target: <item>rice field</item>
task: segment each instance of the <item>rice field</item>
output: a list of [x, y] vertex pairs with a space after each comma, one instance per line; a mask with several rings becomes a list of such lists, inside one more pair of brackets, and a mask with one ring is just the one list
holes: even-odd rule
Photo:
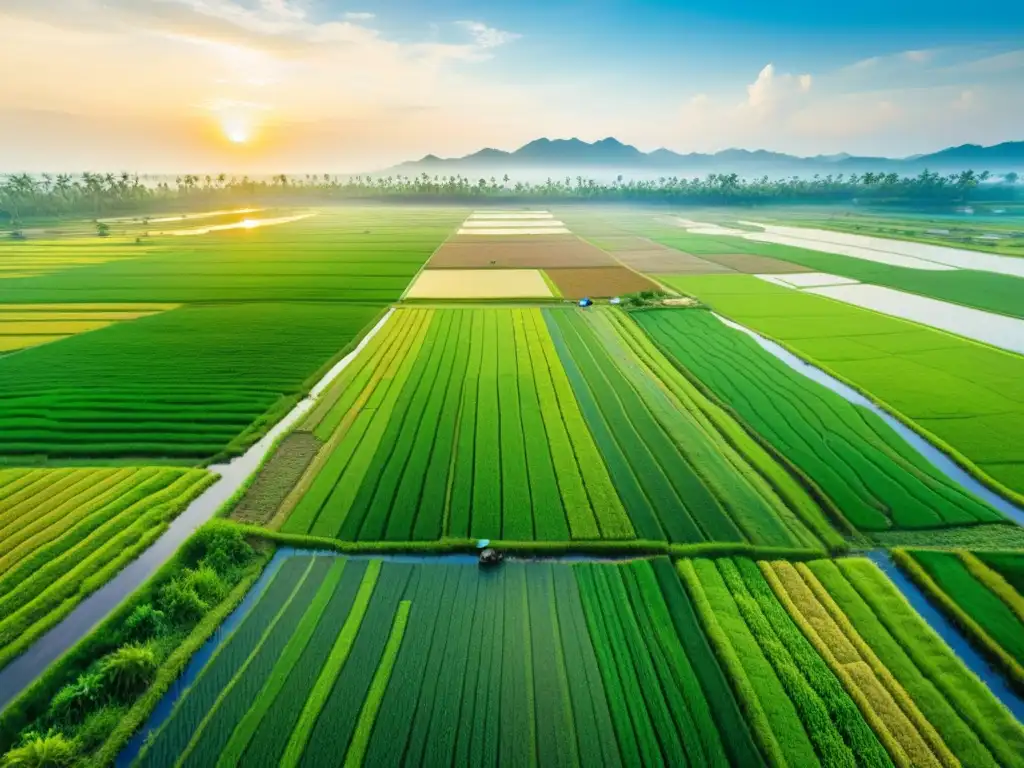
[[203, 470], [149, 467], [128, 467], [103, 469], [0, 469], [0, 669], [7, 664], [81, 601], [144, 550], [214, 477]]
[[392, 541], [482, 538], [517, 540], [632, 539], [636, 533], [608, 477], [561, 368], [538, 309], [404, 309], [395, 313], [349, 374], [343, 375], [302, 426], [326, 444], [281, 510], [283, 532], [362, 541]]
[[851, 522], [861, 530], [922, 529], [1005, 521], [1001, 514], [966, 493], [922, 458], [875, 414], [852, 404], [831, 391], [796, 372], [763, 349], [747, 335], [730, 328], [704, 310], [650, 310], [633, 315], [639, 324], [689, 375], [709, 389], [778, 450], [792, 461], [833, 500]]
[[223, 452], [239, 452], [296, 403], [311, 382], [381, 312], [377, 306], [357, 304], [253, 303], [189, 306], [80, 335], [0, 359], [0, 459], [8, 462], [57, 458], [105, 459], [168, 458], [189, 461], [209, 459]]
[[1024, 492], [1024, 445], [1017, 437], [1024, 432], [1024, 357], [895, 318], [768, 283], [751, 276], [663, 276], [662, 282], [696, 297], [720, 313], [774, 340], [858, 389], [935, 438], [991, 478], [1018, 493]]
[[[673, 212], [351, 207], [316, 211], [220, 211], [116, 222], [106, 243], [75, 237], [0, 246], [0, 276], [0, 528], [0, 764], [183, 766], [415, 765], [1024, 766], [1023, 705], [1001, 681], [1024, 693], [1024, 565], [1021, 528], [924, 459], [878, 416], [797, 373], [702, 306], [610, 305], [606, 298], [667, 285], [780, 342], [897, 412], [982, 478], [1024, 492], [1022, 357], [811, 293], [859, 286], [855, 277], [788, 258], [794, 249], [748, 239], [754, 227], [723, 219], [707, 225]], [[117, 589], [142, 561], [161, 568], [82, 637], [64, 618], [117, 574]], [[191, 526], [205, 507], [214, 516], [173, 554], [147, 549], [175, 519]], [[77, 643], [27, 685], [19, 679], [47, 634]], [[302, 400], [291, 426], [265, 454], [226, 466]], [[378, 328], [330, 379], [319, 380], [376, 324]], [[508, 556], [499, 566], [481, 567], [476, 556], [486, 546]], [[919, 274], [952, 278], [970, 271], [941, 265]], [[855, 554], [885, 546], [910, 582], [877, 552]], [[217, 477], [226, 481], [178, 518]]]
[[178, 308], [175, 304], [111, 305], [68, 305], [0, 305], [0, 353], [23, 349], [63, 339], [73, 335], [103, 328], [117, 322], [134, 320], [160, 312]]
[[[51, 252], [89, 253], [98, 248], [130, 255], [100, 262], [93, 258], [78, 267], [51, 271], [35, 277], [0, 281], [0, 303], [159, 302], [175, 303], [241, 301], [285, 301], [384, 302], [397, 300], [413, 277], [463, 217], [462, 211], [412, 209], [399, 211], [371, 207], [339, 209], [278, 226], [239, 228], [186, 237], [172, 235], [147, 237], [141, 246], [130, 242], [97, 246], [90, 242], [57, 240], [24, 245], [42, 258]], [[14, 246], [0, 244], [0, 263]]]
[[481, 572], [473, 564], [419, 564], [296, 554], [286, 557], [230, 636], [213, 639], [209, 655], [184, 691], [171, 693], [140, 751], [121, 754], [136, 766], [205, 765], [314, 765], [329, 760], [350, 765], [402, 764], [767, 765], [1022, 765], [1023, 728], [952, 655], [866, 561], [760, 562], [745, 559], [641, 560], [626, 564], [509, 564], [494, 572]]
[[808, 288], [808, 292], [941, 330], [1012, 352], [1024, 355], [1024, 318], [1010, 317], [983, 311], [923, 296], [905, 293], [882, 286], [855, 283]]
[[686, 382], [645, 338], [611, 311], [589, 315], [575, 310], [493, 309], [400, 309], [300, 427], [322, 445], [292, 493], [258, 515], [277, 521], [283, 532], [354, 541], [420, 541], [482, 539], [533, 541], [641, 540], [679, 543], [732, 542], [799, 548], [842, 542], [815, 502], [785, 468], [751, 440], [738, 437], [742, 429]]
[[[733, 230], [730, 235], [720, 237], [717, 242], [736, 251], [736, 255], [708, 255], [704, 257], [741, 272], [773, 274], [811, 270], [839, 275], [855, 280], [990, 312], [1021, 318], [1024, 313], [1019, 297], [1024, 286], [1024, 269], [1017, 258], [925, 244], [828, 231], [750, 222], [741, 223], [756, 231]], [[667, 242], [686, 250], [688, 238], [704, 236], [689, 234], [683, 236], [670, 234]]]

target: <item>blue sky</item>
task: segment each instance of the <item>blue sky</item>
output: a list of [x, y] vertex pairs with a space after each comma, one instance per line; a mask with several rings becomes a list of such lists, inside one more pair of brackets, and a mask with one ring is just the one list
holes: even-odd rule
[[0, 79], [0, 170], [13, 164], [149, 168], [194, 166], [278, 170], [365, 170], [428, 152], [457, 156], [485, 146], [513, 148], [540, 135], [594, 139], [612, 135], [647, 150], [664, 145], [680, 151], [714, 151], [733, 146], [771, 149], [805, 155], [846, 151], [860, 154], [907, 155], [967, 142], [989, 144], [1024, 136], [1024, 3], [999, 0], [981, 5], [864, 0], [849, 3], [669, 2], [610, 0], [523, 0], [495, 3], [437, 0], [4, 0], [0, 5], [0, 67], [19, 76]]

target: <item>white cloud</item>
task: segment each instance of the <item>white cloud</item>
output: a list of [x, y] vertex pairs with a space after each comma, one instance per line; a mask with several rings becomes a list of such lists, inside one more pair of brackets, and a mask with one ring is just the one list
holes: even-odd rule
[[520, 38], [519, 34], [490, 27], [479, 21], [463, 20], [455, 23], [470, 34], [476, 45], [484, 49], [495, 48], [504, 45]]
[[376, 18], [376, 14], [369, 12], [345, 12], [344, 19], [352, 21], [369, 21]]
[[808, 73], [797, 76], [789, 74], [777, 74], [773, 64], [768, 63], [759, 73], [755, 81], [747, 86], [747, 106], [760, 113], [769, 113], [787, 105], [797, 95], [806, 93], [811, 90], [812, 78]]
[[1024, 112], [1017, 106], [1024, 101], [1024, 52], [963, 48], [916, 51], [866, 58], [836, 70], [804, 75], [781, 74], [772, 64], [765, 66], [745, 88], [745, 100], [736, 99], [738, 88], [718, 94], [700, 94], [683, 103], [676, 142], [693, 149], [712, 150], [734, 146], [765, 147], [807, 155], [843, 151], [866, 154], [912, 154], [962, 143], [991, 143], [1019, 139]]
[[932, 59], [933, 52], [928, 50], [908, 50], [903, 53], [903, 55], [908, 61], [916, 63], [926, 63]]

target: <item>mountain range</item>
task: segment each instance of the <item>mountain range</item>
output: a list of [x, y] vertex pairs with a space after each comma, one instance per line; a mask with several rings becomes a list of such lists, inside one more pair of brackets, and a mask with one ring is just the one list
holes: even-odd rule
[[1024, 170], [1024, 141], [1007, 142], [987, 147], [971, 144], [952, 147], [933, 153], [900, 158], [854, 156], [846, 153], [805, 157], [763, 150], [728, 149], [712, 154], [676, 152], [663, 148], [646, 153], [610, 137], [591, 143], [576, 139], [537, 139], [511, 152], [489, 147], [463, 157], [443, 158], [429, 154], [419, 160], [402, 163], [384, 172], [406, 174], [486, 174], [491, 175], [548, 173], [553, 175], [584, 173], [604, 176], [621, 174], [625, 176], [675, 174], [737, 173], [742, 176], [880, 172], [916, 173], [925, 169], [942, 172], [972, 169], [979, 172], [987, 170], [995, 175]]

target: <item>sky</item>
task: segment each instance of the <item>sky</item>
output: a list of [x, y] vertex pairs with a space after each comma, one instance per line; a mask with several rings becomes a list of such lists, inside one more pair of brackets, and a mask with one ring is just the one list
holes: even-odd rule
[[843, 4], [752, 0], [477, 0], [0, 0], [0, 172], [132, 171], [142, 173], [337, 173], [371, 171], [423, 155], [460, 156], [487, 146], [510, 150], [538, 137], [596, 139], [613, 136], [646, 152], [663, 146], [681, 152], [711, 152], [733, 147], [782, 151], [804, 156], [839, 153], [901, 157], [965, 143], [989, 144], [1024, 139], [1024, 3], [1014, 0], [969, 4], [939, 0], [859, 0]]

